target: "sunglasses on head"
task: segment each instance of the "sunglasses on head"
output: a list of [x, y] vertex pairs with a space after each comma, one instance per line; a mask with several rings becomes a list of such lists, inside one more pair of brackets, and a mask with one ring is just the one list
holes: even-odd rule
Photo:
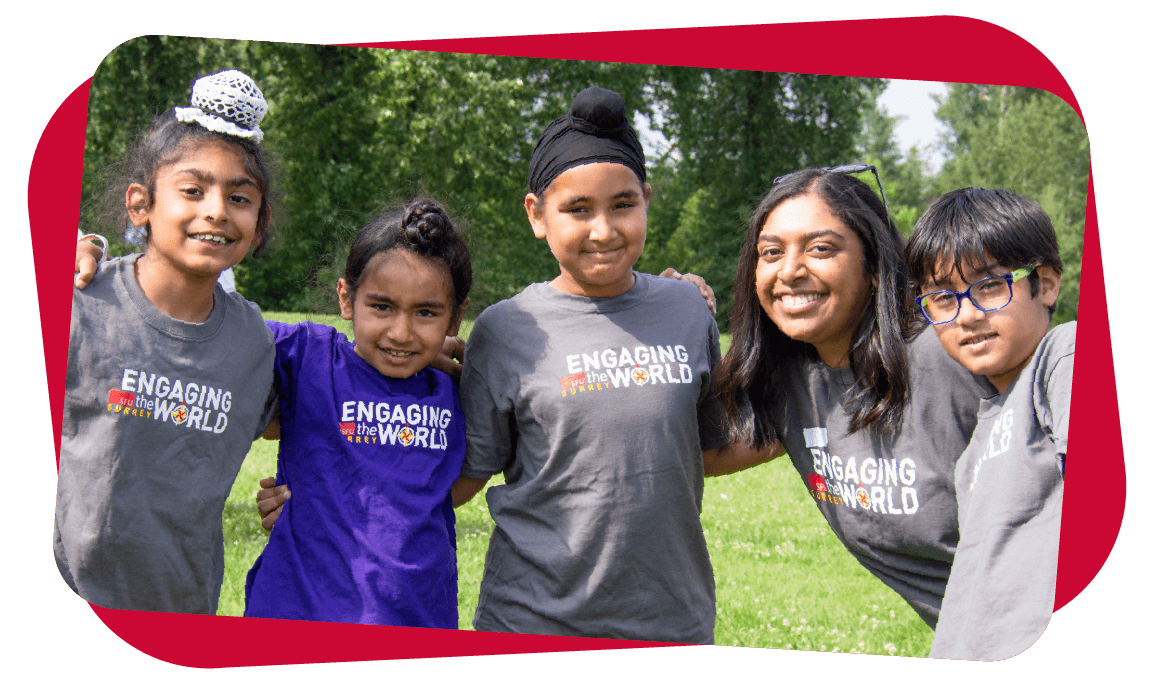
[[[879, 174], [875, 165], [871, 164], [846, 164], [844, 165], [832, 166], [820, 168], [821, 171], [842, 174], [852, 174], [870, 171], [874, 174], [883, 204], [887, 214], [889, 217], [889, 210], [888, 203], [886, 199], [882, 182]], [[795, 173], [779, 176], [772, 181], [775, 186]]]

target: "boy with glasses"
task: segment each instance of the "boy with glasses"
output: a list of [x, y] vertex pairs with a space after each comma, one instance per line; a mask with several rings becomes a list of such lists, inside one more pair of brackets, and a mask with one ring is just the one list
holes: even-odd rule
[[1013, 656], [1027, 649], [1043, 633], [1053, 609], [1075, 338], [1074, 321], [1051, 329], [1051, 318], [1060, 289], [1062, 265], [1052, 224], [1036, 201], [1004, 191], [969, 188], [947, 193], [935, 201], [917, 224], [904, 252], [922, 316], [931, 324], [948, 355], [973, 373], [987, 376], [999, 394], [981, 401], [977, 430], [955, 468], [960, 538], [931, 652], [932, 657], [995, 660]]

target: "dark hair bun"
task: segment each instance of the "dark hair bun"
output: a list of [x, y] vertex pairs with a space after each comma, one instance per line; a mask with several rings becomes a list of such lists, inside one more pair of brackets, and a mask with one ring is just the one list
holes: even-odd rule
[[401, 225], [408, 240], [419, 247], [426, 247], [450, 232], [455, 232], [451, 220], [441, 205], [428, 199], [417, 199], [407, 206]]
[[441, 204], [430, 199], [419, 198], [399, 208], [380, 213], [360, 229], [352, 244], [346, 263], [344, 279], [356, 289], [361, 285], [366, 268], [374, 257], [381, 253], [399, 249], [446, 266], [452, 279], [454, 303], [457, 310], [465, 303], [472, 283], [472, 273], [469, 250], [450, 217]]

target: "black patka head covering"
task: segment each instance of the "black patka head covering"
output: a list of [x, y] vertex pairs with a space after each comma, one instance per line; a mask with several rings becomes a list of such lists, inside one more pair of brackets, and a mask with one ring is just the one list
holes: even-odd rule
[[556, 177], [568, 169], [592, 162], [609, 162], [623, 164], [634, 172], [643, 185], [646, 177], [643, 149], [635, 131], [627, 119], [625, 102], [617, 92], [591, 85], [576, 95], [567, 113], [550, 124], [539, 139], [531, 157], [528, 182], [530, 191], [539, 197]]

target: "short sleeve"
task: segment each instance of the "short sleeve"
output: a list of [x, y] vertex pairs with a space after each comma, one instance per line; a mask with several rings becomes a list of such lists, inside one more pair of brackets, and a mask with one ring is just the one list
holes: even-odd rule
[[[711, 450], [728, 445], [728, 433], [724, 406], [712, 390], [710, 376], [703, 388], [699, 401], [697, 411], [700, 446], [702, 450]], [[714, 319], [710, 318], [706, 348], [710, 372], [715, 372], [721, 361], [719, 330]]]
[[1060, 472], [1063, 474], [1066, 456], [1071, 397], [1074, 353], [1070, 353], [1057, 362], [1047, 379], [1046, 396], [1048, 405], [1047, 428], [1048, 435], [1055, 447]]
[[280, 405], [280, 399], [275, 386], [271, 385], [259, 419], [259, 422], [254, 434], [254, 440], [261, 438], [272, 421], [279, 417]]
[[305, 351], [308, 323], [290, 324], [273, 321], [265, 321], [273, 336], [275, 352], [273, 379], [262, 413], [255, 438], [261, 437], [271, 422], [279, 417], [282, 401], [293, 399], [294, 381]]
[[486, 374], [490, 371], [500, 371], [502, 367], [491, 366], [495, 342], [482, 315], [474, 325], [466, 346], [460, 386], [460, 397], [465, 421], [467, 450], [462, 474], [475, 479], [486, 479], [504, 470], [514, 453], [514, 416], [510, 402], [501, 404], [492, 391]]

